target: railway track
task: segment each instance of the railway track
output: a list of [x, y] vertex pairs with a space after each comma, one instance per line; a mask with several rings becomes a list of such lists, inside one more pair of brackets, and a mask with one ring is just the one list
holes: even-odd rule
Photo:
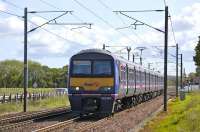
[[[104, 125], [103, 127], [103, 122], [105, 125], [106, 120], [112, 119], [111, 120], [113, 119], [111, 118], [115, 118], [115, 114], [113, 117], [109, 118], [104, 118], [98, 121], [91, 123], [87, 125], [82, 126], [78, 129], [76, 129], [77, 132], [81, 132], [96, 131], [101, 131], [99, 130], [105, 131], [105, 129], [101, 129], [105, 127]], [[117, 113], [119, 115], [124, 112], [128, 111], [128, 109], [125, 110]], [[163, 105], [161, 105], [159, 110], [155, 112], [161, 111], [163, 107]], [[173, 100], [169, 97], [168, 96], [168, 101], [169, 101]], [[175, 95], [170, 95], [170, 96], [174, 96]], [[140, 122], [142, 123], [144, 122], [142, 121]], [[151, 113], [153, 114], [156, 112]], [[144, 121], [146, 119], [145, 117]], [[141, 125], [140, 123], [138, 124]], [[135, 132], [135, 127], [134, 130]]]
[[[115, 117], [107, 117], [101, 118], [95, 121], [90, 119], [91, 118], [89, 118], [85, 120], [81, 120], [81, 118], [77, 117], [70, 120], [64, 121], [65, 122], [60, 122], [56, 124], [54, 124], [50, 126], [35, 130], [34, 132], [48, 132], [53, 131], [51, 132], [56, 131], [60, 132], [63, 131], [74, 131], [83, 132], [91, 130], [95, 130], [97, 128], [101, 128], [101, 127], [103, 128], [102, 124], [107, 120], [111, 119], [112, 121], [112, 118], [116, 118], [116, 116], [118, 116], [123, 113], [127, 113], [125, 112], [130, 110], [129, 109], [125, 109], [125, 110], [118, 112], [113, 116]], [[174, 93], [173, 89], [171, 92], [170, 90], [170, 93]], [[95, 118], [94, 116], [93, 118]], [[170, 99], [170, 96], [169, 97]]]
[[98, 126], [106, 120], [107, 120], [107, 118], [103, 118], [103, 119], [96, 121], [97, 122], [90, 123], [87, 125], [82, 126], [77, 129], [76, 131], [81, 132], [83, 132], [89, 130]]
[[38, 120], [46, 119], [55, 117], [56, 116], [60, 116], [64, 114], [70, 113], [71, 112], [70, 108], [59, 108], [59, 109], [44, 111], [34, 113], [30, 114], [26, 114], [21, 116], [12, 117], [3, 119], [0, 120], [0, 131], [2, 131], [16, 128], [27, 125], [28, 124], [30, 124]]
[[11, 123], [15, 123], [26, 120], [36, 118], [41, 116], [45, 116], [46, 115], [60, 112], [65, 111], [69, 111], [70, 109], [70, 107], [65, 108], [61, 107], [63, 108], [52, 109], [54, 110], [48, 110], [36, 112], [32, 113], [24, 114], [19, 115], [5, 118], [1, 119], [0, 120], [0, 126], [5, 125]]
[[[82, 132], [96, 128], [98, 128], [102, 123], [103, 122], [109, 118], [102, 118], [95, 121], [87, 120], [83, 121], [81, 118], [76, 115], [71, 117], [66, 120], [62, 121], [60, 119], [61, 116], [57, 118], [59, 122], [41, 127], [35, 127], [35, 129], [32, 129], [32, 131], [37, 132], [62, 131], [68, 131], [73, 130]], [[35, 116], [31, 115], [32, 117], [30, 120], [27, 116], [26, 119], [28, 120], [21, 119], [17, 121], [12, 121], [11, 119], [15, 117], [13, 117], [10, 119], [8, 118], [9, 121], [6, 122], [10, 122], [6, 124], [3, 120], [4, 124], [3, 126], [1, 121], [0, 124], [0, 131], [9, 130], [13, 128], [20, 128], [20, 129], [24, 127], [22, 126], [29, 126], [27, 125], [28, 123], [30, 127], [31, 126], [33, 125], [31, 123], [37, 122], [35, 121], [41, 119], [48, 118], [51, 120], [53, 116], [57, 116], [56, 117], [60, 115], [65, 114], [68, 112], [66, 111], [70, 112], [69, 109], [63, 109], [63, 112], [60, 111], [62, 111], [60, 108], [59, 114], [55, 112], [56, 113], [51, 115], [47, 114], [43, 114], [43, 116], [40, 115], [39, 118], [37, 115], [34, 119], [33, 117]], [[173, 90], [168, 93], [169, 94], [174, 93], [174, 91]], [[47, 120], [44, 120], [48, 122]], [[11, 121], [13, 123], [10, 123]], [[42, 113], [44, 112], [39, 112]], [[14, 130], [16, 129], [12, 129]]]
[[[32, 132], [47, 132], [60, 131], [58, 132], [63, 131], [79, 131], [79, 130], [81, 131], [82, 129], [87, 130], [87, 128], [92, 127], [92, 126], [100, 123], [107, 119], [107, 118], [104, 117], [100, 118], [96, 118], [96, 116], [92, 114], [90, 115], [89, 115], [85, 117], [81, 117], [77, 116], [69, 120], [57, 123], [46, 127], [35, 130]], [[84, 127], [85, 126], [87, 127]]]
[[61, 129], [62, 127], [66, 127], [65, 126], [75, 122], [75, 120], [77, 120], [81, 118], [79, 117], [75, 117], [75, 118], [62, 122], [56, 123], [58, 124], [54, 124], [50, 126], [49, 126], [39, 129], [38, 129], [32, 132], [45, 132], [54, 131], [58, 129]]

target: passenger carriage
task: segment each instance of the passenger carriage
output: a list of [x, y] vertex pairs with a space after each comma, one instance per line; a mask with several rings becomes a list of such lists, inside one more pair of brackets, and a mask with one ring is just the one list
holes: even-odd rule
[[71, 106], [72, 111], [81, 114], [95, 113], [106, 114], [110, 114], [122, 107], [129, 105], [132, 105], [143, 98], [146, 99], [151, 97], [162, 93], [163, 87], [163, 77], [158, 73], [154, 72], [139, 65], [126, 60], [124, 58], [116, 56], [108, 51], [104, 50], [96, 49], [87, 49], [89, 50], [84, 50], [72, 56], [70, 60], [69, 71], [68, 91], [69, 95], [69, 99]]

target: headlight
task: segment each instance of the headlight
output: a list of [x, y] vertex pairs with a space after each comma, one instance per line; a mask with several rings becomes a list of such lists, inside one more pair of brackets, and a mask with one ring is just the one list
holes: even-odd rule
[[78, 87], [76, 87], [75, 90], [78, 91], [81, 89]]
[[68, 89], [71, 91], [75, 91], [73, 92], [77, 91], [76, 92], [85, 90], [81, 87], [79, 86], [73, 86]]
[[113, 88], [111, 87], [101, 87], [99, 90], [102, 92], [109, 92], [113, 91]]

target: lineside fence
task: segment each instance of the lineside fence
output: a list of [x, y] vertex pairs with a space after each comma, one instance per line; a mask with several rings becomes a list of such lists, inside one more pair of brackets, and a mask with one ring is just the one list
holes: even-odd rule
[[[67, 95], [67, 92], [63, 91], [59, 91], [57, 92], [49, 92], [41, 93], [43, 92], [39, 93], [28, 93], [27, 95], [27, 99], [31, 101], [33, 101], [45, 99], [50, 97], [54, 97], [59, 96]], [[2, 95], [0, 95], [0, 103], [3, 103], [1, 104], [5, 103], [18, 102], [22, 102], [24, 97], [23, 94], [23, 93], [18, 94], [17, 92], [17, 94], [13, 94], [7, 95], [5, 93]]]

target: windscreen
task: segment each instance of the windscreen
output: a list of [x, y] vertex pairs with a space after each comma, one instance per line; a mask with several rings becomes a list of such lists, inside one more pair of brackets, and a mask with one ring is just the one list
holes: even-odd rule
[[73, 68], [72, 73], [74, 75], [80, 75], [85, 76], [83, 75], [99, 76], [108, 76], [112, 75], [112, 70], [111, 61], [109, 60], [74, 60], [73, 63], [72, 70]]
[[77, 74], [76, 75], [78, 74], [85, 75], [90, 75], [91, 73], [91, 61], [73, 61], [73, 74]]
[[111, 67], [111, 61], [94, 61], [93, 66], [93, 74], [96, 75], [111, 75], [112, 74]]

